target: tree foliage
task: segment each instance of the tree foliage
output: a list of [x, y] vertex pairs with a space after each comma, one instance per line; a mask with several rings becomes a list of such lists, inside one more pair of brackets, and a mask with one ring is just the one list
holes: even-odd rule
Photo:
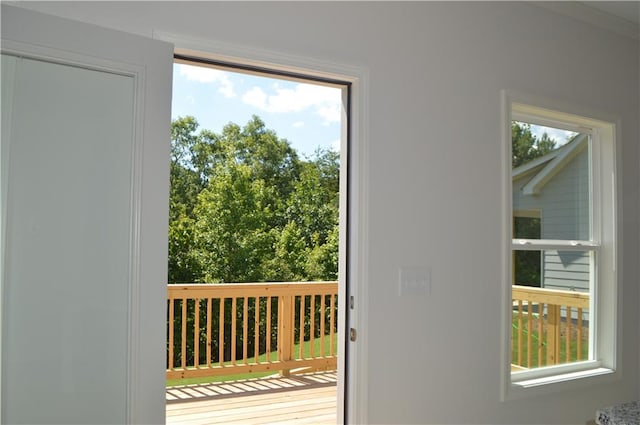
[[543, 156], [552, 151], [556, 148], [556, 141], [550, 138], [546, 132], [539, 138], [532, 133], [530, 125], [526, 123], [520, 123], [514, 121], [511, 126], [512, 136], [512, 167], [515, 168], [539, 157]]
[[301, 159], [287, 141], [279, 138], [275, 132], [266, 128], [263, 121], [255, 116], [243, 127], [233, 123], [226, 125], [220, 134], [200, 129], [196, 118], [188, 116], [173, 120], [172, 127], [169, 252], [169, 283], [333, 280], [337, 278], [338, 240], [339, 156], [336, 152], [320, 150], [310, 159]]

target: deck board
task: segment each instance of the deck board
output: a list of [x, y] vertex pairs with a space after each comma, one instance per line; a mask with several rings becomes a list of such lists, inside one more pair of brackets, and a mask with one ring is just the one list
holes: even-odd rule
[[231, 382], [168, 388], [166, 392], [167, 405], [166, 410], [166, 423], [191, 425], [210, 424], [247, 424], [258, 425], [281, 424], [336, 424], [336, 391], [337, 375], [335, 371], [286, 377], [275, 377]]

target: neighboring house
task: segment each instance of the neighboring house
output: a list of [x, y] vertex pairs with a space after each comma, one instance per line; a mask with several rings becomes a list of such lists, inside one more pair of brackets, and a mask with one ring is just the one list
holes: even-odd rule
[[[539, 226], [540, 239], [590, 240], [590, 216], [589, 201], [588, 134], [579, 134], [563, 146], [544, 156], [533, 160], [512, 170], [513, 186], [513, 215], [521, 219], [534, 219], [533, 223]], [[589, 291], [589, 253], [547, 250], [541, 252], [540, 286], [553, 289], [563, 289], [583, 291]]]

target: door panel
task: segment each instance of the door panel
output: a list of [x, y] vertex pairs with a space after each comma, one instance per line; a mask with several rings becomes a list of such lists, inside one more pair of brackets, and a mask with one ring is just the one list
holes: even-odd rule
[[97, 423], [164, 422], [164, 308], [166, 301], [166, 218], [168, 207], [168, 161], [172, 49], [170, 45], [19, 9], [2, 6], [3, 73], [2, 86], [12, 94], [10, 102], [3, 97], [2, 170], [3, 205], [2, 334], [2, 423]]
[[[105, 370], [127, 370], [130, 269], [131, 191], [134, 81], [130, 77], [28, 59], [18, 58], [12, 109], [10, 165], [7, 193], [7, 266], [5, 276], [6, 315], [5, 398], [8, 422], [41, 422], [49, 420], [53, 411], [68, 412], [78, 403], [87, 414], [75, 417], [81, 423], [93, 418], [109, 418], [119, 423], [125, 423], [126, 375], [119, 373], [104, 374]], [[40, 409], [31, 409], [35, 399]], [[118, 397], [103, 396], [118, 393]]]

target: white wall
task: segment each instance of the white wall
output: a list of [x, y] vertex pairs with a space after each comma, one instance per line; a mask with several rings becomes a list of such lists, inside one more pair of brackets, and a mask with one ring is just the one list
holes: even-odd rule
[[[24, 4], [24, 6], [149, 36], [156, 30], [362, 67], [369, 70], [368, 168], [369, 172], [369, 252], [366, 302], [369, 306], [368, 375], [368, 418], [371, 423], [586, 423], [598, 407], [639, 396], [638, 273], [638, 181], [638, 43], [526, 3], [290, 3], [143, 3]], [[624, 246], [621, 251], [623, 378], [615, 383], [518, 401], [500, 402], [500, 317], [502, 248], [500, 89], [512, 89], [554, 98], [620, 117], [621, 225]], [[432, 267], [432, 292], [428, 298], [397, 298], [398, 267], [409, 265]]]

